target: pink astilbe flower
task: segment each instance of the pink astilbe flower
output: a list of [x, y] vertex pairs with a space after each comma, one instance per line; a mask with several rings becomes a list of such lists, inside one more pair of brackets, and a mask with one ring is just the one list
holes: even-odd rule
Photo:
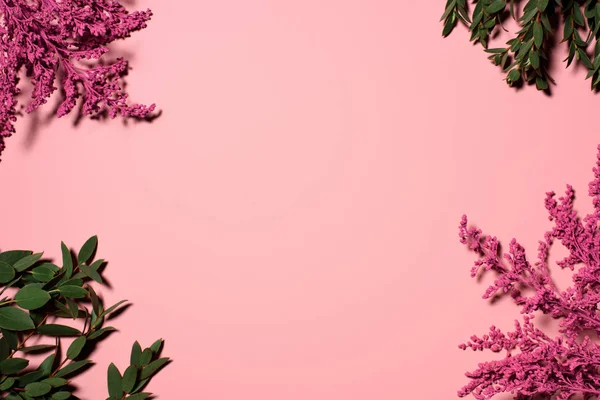
[[[497, 273], [496, 278], [483, 295], [485, 299], [509, 294], [520, 308], [524, 321], [515, 323], [515, 331], [504, 334], [494, 326], [484, 337], [472, 336], [470, 341], [460, 345], [460, 349], [485, 350], [507, 353], [504, 359], [480, 364], [477, 370], [466, 374], [471, 381], [457, 393], [462, 397], [472, 394], [475, 398], [483, 400], [503, 392], [514, 394], [516, 399], [551, 398], [565, 400], [582, 393], [585, 399], [600, 398], [600, 346], [585, 335], [591, 331], [600, 335], [600, 316], [598, 309], [600, 298], [600, 145], [593, 179], [589, 186], [589, 194], [593, 199], [594, 211], [583, 219], [579, 218], [573, 206], [574, 190], [568, 185], [564, 196], [557, 200], [553, 192], [546, 193], [545, 206], [554, 225], [539, 243], [537, 259], [533, 264], [528, 261], [523, 247], [514, 238], [510, 243], [507, 253], [500, 256], [498, 239], [483, 235], [481, 230], [468, 226], [466, 216], [462, 217], [459, 227], [460, 241], [480, 256], [471, 270], [472, 278], [491, 269]], [[573, 270], [573, 285], [562, 292], [557, 288], [550, 277], [548, 262], [549, 251], [555, 239], [565, 246], [569, 254], [557, 263], [559, 267]], [[532, 324], [534, 312], [540, 312], [559, 320], [560, 335], [552, 339]]]
[[62, 88], [63, 99], [57, 110], [57, 117], [64, 116], [76, 106], [77, 100], [81, 97], [83, 115], [96, 115], [106, 112], [111, 117], [121, 116], [143, 118], [153, 111], [155, 106], [127, 105], [127, 95], [119, 81], [128, 68], [127, 62], [121, 58], [108, 65], [96, 64], [86, 68], [83, 63], [98, 60], [108, 51], [106, 46], [115, 40], [129, 37], [132, 32], [144, 29], [152, 14], [149, 10], [129, 13], [117, 0], [0, 0], [0, 153], [5, 147], [4, 139], [15, 132], [13, 123], [16, 119], [19, 72], [23, 70], [33, 86], [31, 99], [25, 110], [30, 113], [44, 104], [57, 88], [55, 83]]

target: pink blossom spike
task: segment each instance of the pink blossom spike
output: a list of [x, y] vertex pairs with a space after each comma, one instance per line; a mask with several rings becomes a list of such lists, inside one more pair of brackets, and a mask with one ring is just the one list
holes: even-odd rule
[[[31, 98], [24, 111], [30, 113], [46, 103], [51, 95], [60, 87], [65, 96], [57, 110], [57, 116], [61, 117], [72, 111], [81, 97], [83, 115], [95, 116], [105, 112], [112, 118], [117, 116], [143, 118], [155, 109], [155, 105], [146, 106], [138, 104], [128, 105], [128, 94], [124, 90], [119, 80], [128, 68], [127, 61], [119, 57], [113, 64], [103, 65], [97, 61], [108, 51], [107, 45], [119, 39], [125, 39], [134, 32], [145, 28], [152, 15], [151, 10], [129, 12], [116, 0], [0, 0], [0, 102], [0, 152], [5, 148], [4, 140], [15, 132], [14, 125], [17, 113], [18, 76], [22, 70], [33, 85]], [[91, 67], [86, 67], [81, 61], [93, 62]]]
[[[507, 253], [501, 256], [496, 238], [483, 235], [482, 231], [468, 226], [466, 216], [462, 217], [459, 227], [459, 240], [480, 257], [475, 261], [471, 276], [493, 269], [497, 275], [493, 283], [485, 291], [483, 298], [510, 294], [515, 304], [521, 308], [524, 322], [515, 321], [515, 331], [504, 333], [494, 326], [483, 336], [473, 336], [458, 348], [465, 350], [505, 352], [504, 359], [479, 364], [477, 369], [466, 374], [471, 381], [457, 393], [461, 397], [471, 395], [480, 400], [487, 400], [500, 393], [509, 393], [519, 400], [543, 398], [566, 400], [581, 394], [584, 399], [600, 398], [600, 345], [590, 339], [589, 331], [600, 335], [600, 316], [597, 311], [600, 299], [600, 145], [593, 180], [589, 185], [589, 194], [592, 198], [595, 211], [581, 220], [573, 206], [575, 191], [568, 185], [564, 195], [556, 200], [554, 192], [546, 193], [545, 206], [555, 226], [546, 233], [538, 248], [537, 261], [532, 264], [527, 260], [524, 249], [514, 238], [510, 243]], [[550, 278], [548, 259], [550, 248], [556, 239], [569, 250], [568, 256], [557, 262], [558, 267], [572, 269], [572, 287], [559, 291]], [[533, 312], [540, 312], [560, 320], [560, 335], [552, 338], [533, 325]]]

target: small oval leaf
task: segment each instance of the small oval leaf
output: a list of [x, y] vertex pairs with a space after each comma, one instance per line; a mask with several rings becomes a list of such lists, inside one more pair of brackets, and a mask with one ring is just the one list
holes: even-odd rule
[[49, 336], [80, 336], [81, 332], [77, 329], [68, 326], [57, 324], [45, 324], [37, 328], [38, 333]]
[[78, 255], [78, 263], [86, 263], [92, 256], [96, 249], [98, 240], [97, 236], [92, 236], [87, 240], [81, 248]]
[[75, 359], [81, 352], [84, 347], [86, 343], [86, 337], [84, 336], [80, 336], [73, 341], [69, 347], [66, 354], [67, 358], [71, 360]]
[[39, 308], [43, 306], [49, 301], [51, 297], [49, 293], [43, 290], [36, 286], [32, 285], [28, 285], [20, 289], [15, 296], [15, 300], [20, 307], [29, 310], [33, 310]]

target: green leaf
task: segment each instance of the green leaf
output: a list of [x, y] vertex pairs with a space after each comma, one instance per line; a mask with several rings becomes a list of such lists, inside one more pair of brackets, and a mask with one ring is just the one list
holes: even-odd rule
[[44, 395], [48, 393], [52, 390], [52, 386], [50, 384], [41, 382], [34, 382], [25, 386], [25, 393], [33, 397], [39, 397]]
[[542, 24], [547, 32], [552, 32], [552, 27], [547, 14], [543, 14], [541, 18]]
[[54, 345], [36, 345], [28, 347], [24, 347], [18, 350], [24, 353], [39, 353], [46, 352], [52, 350], [53, 350], [57, 347]]
[[91, 360], [81, 360], [83, 361], [78, 361], [72, 362], [67, 365], [57, 372], [54, 376], [59, 378], [62, 377], [72, 374], [78, 371], [82, 368], [91, 363]]
[[67, 246], [62, 242], [61, 241], [61, 245], [63, 268], [65, 272], [65, 278], [68, 279], [71, 277], [73, 270], [73, 262], [71, 253]]
[[0, 329], [2, 335], [6, 340], [11, 350], [15, 350], [18, 348], [19, 342], [19, 338], [17, 333], [13, 331], [4, 329]]
[[66, 379], [62, 378], [58, 378], [52, 377], [54, 378], [48, 378], [43, 380], [42, 382], [50, 384], [53, 388], [54, 388], [60, 387], [65, 385], [69, 382]]
[[568, 16], [565, 20], [564, 28], [563, 32], [564, 40], [566, 40], [571, 37], [574, 31], [574, 24], [572, 16]]
[[531, 52], [530, 55], [530, 59], [529, 57], [532, 66], [536, 69], [539, 69], [540, 65], [540, 59], [537, 53], [538, 52]]
[[593, 69], [594, 67], [592, 62], [589, 58], [585, 51], [578, 49], [577, 53], [580, 61], [582, 62], [585, 67], [589, 69]]
[[46, 266], [41, 266], [37, 267], [32, 270], [32, 274], [35, 279], [40, 282], [46, 282], [50, 281], [54, 277], [54, 273], [51, 269]]
[[570, 42], [572, 43], [569, 46], [569, 50], [568, 57], [563, 61], [567, 61], [567, 68], [570, 66], [575, 56], [576, 52], [576, 48], [577, 48], [574, 42]]
[[41, 371], [37, 371], [37, 370], [25, 374], [18, 377], [18, 386], [23, 387], [31, 383], [39, 381], [40, 379], [44, 377], [44, 373]]
[[71, 393], [67, 391], [60, 391], [53, 394], [52, 393], [51, 399], [54, 400], [66, 400], [71, 398]]
[[537, 4], [537, 8], [540, 12], [544, 12], [548, 6], [549, 0], [538, 0]]
[[35, 400], [35, 398], [28, 395], [27, 395], [24, 391], [20, 393], [20, 396], [25, 400]]
[[141, 366], [141, 357], [142, 351], [141, 346], [137, 340], [133, 345], [132, 348], [130, 360], [130, 364], [133, 365], [137, 366]]
[[70, 312], [71, 317], [75, 320], [79, 315], [79, 311], [78, 304], [68, 298], [64, 299], [66, 300], [67, 306]]
[[600, 55], [596, 55], [593, 61], [593, 68], [596, 72], [600, 67]]
[[52, 336], [80, 336], [82, 333], [77, 329], [68, 326], [57, 324], [45, 324], [37, 328], [37, 332], [43, 335]]
[[114, 305], [110, 307], [101, 314], [101, 316], [104, 316], [109, 314], [113, 312], [121, 305], [127, 302], [129, 300], [121, 300]]
[[100, 315], [102, 311], [101, 310], [101, 302], [92, 286], [88, 285], [87, 289], [89, 293], [90, 299], [92, 303], [92, 309], [95, 314], [96, 315]]
[[594, 18], [594, 11], [595, 13], [594, 5], [588, 0], [586, 0], [586, 4], [584, 8], [584, 14], [586, 18]]
[[89, 334], [88, 337], [89, 340], [94, 340], [100, 337], [106, 333], [108, 332], [115, 331], [117, 330], [114, 327], [110, 326], [109, 327], [105, 327], [95, 331]]
[[441, 18], [440, 17], [440, 21], [442, 21], [449, 17], [452, 12], [454, 12], [456, 5], [456, 0], [448, 0], [447, 5], [446, 3], [445, 11]]
[[142, 353], [140, 359], [141, 365], [144, 366], [148, 364], [149, 364], [152, 359], [153, 355], [152, 350], [148, 348], [146, 348]]
[[491, 48], [489, 49], [485, 49], [484, 51], [488, 53], [495, 54], [501, 54], [507, 51], [506, 50], [505, 48]]
[[536, 79], [536, 86], [538, 90], [545, 90], [549, 88], [548, 83], [544, 78], [538, 77]]
[[45, 262], [39, 265], [47, 268], [53, 272], [55, 274], [59, 272], [60, 270], [60, 268], [56, 265], [53, 263], [49, 262]]
[[11, 388], [15, 383], [15, 378], [9, 377], [7, 377], [4, 381], [0, 383], [0, 391], [5, 391]]
[[121, 399], [123, 395], [122, 377], [117, 367], [112, 363], [108, 367], [107, 375], [108, 391], [110, 397], [116, 399]]
[[83, 298], [87, 297], [88, 293], [89, 292], [85, 289], [81, 287], [72, 285], [66, 285], [58, 287], [58, 290], [60, 294], [66, 297], [73, 298]]
[[484, 15], [483, 10], [483, 2], [477, 2], [474, 9], [473, 14], [473, 21], [470, 27], [469, 26], [469, 30], [474, 31], [476, 27], [481, 21], [482, 20]]
[[97, 236], [92, 236], [87, 240], [81, 248], [78, 254], [78, 261], [80, 264], [84, 264], [89, 261], [96, 249], [98, 240]]
[[48, 376], [51, 374], [54, 364], [56, 358], [56, 354], [51, 354], [43, 360], [41, 364], [38, 366], [37, 370], [43, 372], [43, 376]]
[[153, 343], [150, 347], [151, 351], [156, 355], [160, 350], [163, 344], [163, 339], [159, 339]]
[[58, 269], [57, 273], [55, 273], [54, 277], [43, 285], [42, 284], [41, 288], [47, 291], [53, 290], [55, 288], [59, 285], [61, 281], [64, 281], [65, 275], [64, 276], [64, 271], [62, 269]]
[[501, 0], [493, 0], [491, 4], [486, 7], [485, 6], [485, 11], [490, 14], [494, 14], [505, 9], [506, 5], [505, 1]]
[[105, 262], [105, 260], [103, 259], [99, 259], [95, 261], [89, 267], [95, 271], [99, 271], [98, 270]]
[[66, 355], [68, 359], [73, 360], [80, 354], [86, 343], [86, 338], [85, 336], [81, 336], [77, 338], [71, 343], [71, 344], [68, 349]]
[[447, 37], [453, 30], [456, 24], [455, 20], [454, 20], [451, 18], [450, 18], [445, 21], [444, 26], [442, 31], [442, 35], [443, 37]]
[[131, 393], [136, 393], [144, 389], [147, 385], [150, 380], [150, 378], [149, 378], [142, 380], [138, 380], [138, 381]]
[[574, 8], [573, 6], [573, 17], [576, 24], [582, 27], [586, 26], [585, 25], [585, 20], [582, 12], [579, 6], [575, 6]]
[[93, 330], [97, 329], [101, 327], [104, 321], [104, 317], [102, 316], [99, 317], [95, 315], [95, 314], [92, 310], [91, 319], [91, 329]]
[[9, 250], [11, 251], [7, 251], [0, 253], [0, 262], [4, 262], [10, 264], [8, 265], [14, 266], [15, 263], [21, 259], [32, 254], [33, 252], [32, 251], [24, 250]]
[[6, 338], [2, 337], [1, 339], [0, 337], [0, 361], [8, 358], [12, 351], [11, 351], [10, 347]]
[[519, 70], [518, 69], [514, 69], [510, 71], [508, 75], [508, 78], [510, 82], [516, 82], [520, 80], [521, 74]]
[[132, 391], [134, 387], [137, 380], [138, 372], [137, 368], [133, 365], [130, 365], [125, 371], [123, 375], [122, 382], [124, 392], [128, 394]]
[[143, 368], [140, 374], [140, 380], [143, 380], [149, 378], [155, 374], [161, 368], [171, 359], [164, 357], [166, 358], [161, 358], [150, 363], [150, 364]]
[[543, 41], [544, 37], [543, 32], [543, 28], [541, 24], [541, 23], [536, 21], [533, 26], [533, 29], [534, 41], [537, 48], [541, 48]]
[[15, 357], [0, 361], [0, 373], [4, 375], [10, 375], [15, 374], [19, 372], [28, 366], [29, 360], [21, 358], [13, 358]]
[[15, 271], [13, 267], [9, 264], [5, 262], [0, 262], [0, 283], [5, 283], [9, 282], [14, 279], [15, 275]]
[[34, 265], [42, 257], [43, 253], [37, 253], [22, 258], [17, 261], [13, 266], [16, 271], [20, 272], [24, 271]]
[[510, 46], [510, 50], [513, 52], [516, 52], [520, 47], [522, 43], [522, 42], [516, 39], [510, 39], [506, 44]]
[[0, 328], [6, 329], [14, 331], [23, 331], [33, 329], [35, 328], [34, 324], [30, 317], [27, 313], [22, 310], [12, 307], [0, 307]]
[[534, 43], [534, 42], [533, 38], [527, 42], [524, 43], [520, 48], [516, 57], [518, 61], [519, 60], [523, 60], [529, 53], [532, 48]]
[[[491, 29], [495, 27], [496, 23], [496, 19], [492, 18], [488, 20], [484, 23], [484, 28], [489, 29]], [[486, 36], [487, 38], [487, 33]]]
[[88, 277], [99, 283], [103, 283], [102, 279], [98, 272], [90, 267], [82, 263], [79, 267], [82, 272]]
[[53, 302], [54, 306], [64, 313], [64, 316], [65, 318], [72, 317], [71, 312], [71, 311], [67, 306], [63, 304], [59, 301], [55, 299]]
[[532, 4], [533, 3], [528, 3], [524, 9], [524, 14], [522, 16], [519, 21], [520, 21], [522, 25], [525, 25], [530, 21], [536, 16], [538, 15], [538, 9], [534, 7], [526, 11], [525, 10], [527, 10], [527, 5]]
[[39, 308], [43, 306], [49, 301], [51, 297], [49, 293], [43, 290], [36, 286], [31, 285], [27, 285], [20, 289], [15, 296], [15, 300], [20, 307], [29, 310], [33, 310]]
[[77, 286], [82, 287], [84, 283], [82, 279], [70, 279], [63, 282], [62, 282], [58, 285], [59, 287], [64, 286]]

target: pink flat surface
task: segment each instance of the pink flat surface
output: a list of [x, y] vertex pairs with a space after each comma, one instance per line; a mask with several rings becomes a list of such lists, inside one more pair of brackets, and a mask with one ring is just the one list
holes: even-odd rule
[[489, 232], [508, 242], [515, 234], [534, 256], [537, 240], [549, 226], [542, 203], [547, 190], [561, 191], [567, 181], [579, 189], [579, 209], [590, 209], [585, 195], [599, 139], [595, 121], [600, 98], [590, 92], [582, 70], [565, 70], [558, 60], [553, 98], [532, 90], [507, 90], [500, 74], [461, 29], [446, 41], [440, 37], [443, 2], [353, 1], [143, 1], [135, 8], [152, 8], [156, 15], [148, 28], [121, 46], [134, 53], [128, 87], [134, 101], [155, 102], [165, 113], [152, 124], [98, 123], [90, 120], [73, 129], [70, 117], [47, 124], [30, 142], [31, 119], [21, 119], [0, 164], [3, 210], [0, 242], [3, 249], [31, 248], [59, 258], [61, 240], [76, 248], [92, 233], [100, 236], [99, 255], [110, 261], [106, 274], [114, 288], [100, 290], [110, 303], [125, 297], [135, 305], [114, 323], [120, 330], [99, 348], [96, 367], [82, 377], [82, 398], [105, 399], [105, 370], [110, 360], [123, 367], [134, 339], [147, 345], [160, 336], [166, 340], [165, 354], [175, 359], [149, 386], [162, 399], [253, 400], [451, 399], [466, 381], [463, 373], [491, 355], [464, 353], [455, 346], [474, 333], [484, 333], [492, 323], [508, 329], [519, 312], [505, 301], [493, 307], [479, 299], [485, 288], [468, 278], [472, 257], [457, 241], [457, 226], [462, 213]]

